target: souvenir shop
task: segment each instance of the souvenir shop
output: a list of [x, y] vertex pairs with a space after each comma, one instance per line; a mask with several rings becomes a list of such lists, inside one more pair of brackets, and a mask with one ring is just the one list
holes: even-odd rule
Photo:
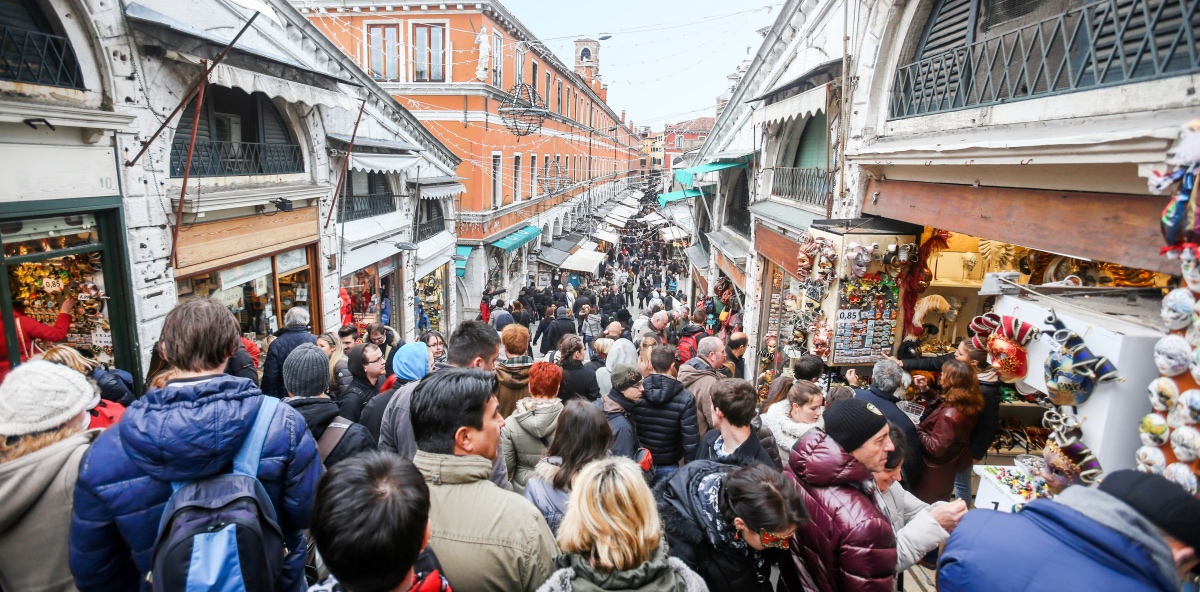
[[419, 278], [416, 283], [416, 296], [414, 300], [415, 328], [418, 336], [425, 331], [434, 331], [447, 332], [450, 326], [448, 315], [450, 309], [448, 283], [451, 277], [450, 264], [446, 263]]
[[0, 266], [7, 281], [0, 282], [0, 316], [4, 321], [5, 360], [0, 363], [0, 372], [6, 373], [11, 364], [52, 347], [57, 344], [35, 339], [31, 351], [22, 351], [23, 339], [16, 324], [8, 322], [16, 311], [46, 325], [55, 325], [63, 301], [74, 298], [70, 327], [64, 343], [77, 349], [86, 357], [128, 369], [137, 368], [136, 337], [127, 273], [125, 236], [120, 197], [39, 201], [7, 204], [0, 218]]
[[716, 276], [711, 293], [701, 293], [707, 313], [704, 325], [705, 331], [726, 340], [730, 334], [744, 330], [744, 314], [746, 294], [745, 290], [746, 280], [745, 272], [718, 249], [715, 253], [716, 259]]

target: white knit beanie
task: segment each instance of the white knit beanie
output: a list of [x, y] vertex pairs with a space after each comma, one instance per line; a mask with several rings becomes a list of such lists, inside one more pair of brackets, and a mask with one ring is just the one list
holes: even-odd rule
[[0, 385], [0, 436], [20, 436], [58, 428], [99, 402], [99, 394], [90, 382], [81, 374], [65, 366], [42, 360], [34, 360], [26, 363], [11, 371]]

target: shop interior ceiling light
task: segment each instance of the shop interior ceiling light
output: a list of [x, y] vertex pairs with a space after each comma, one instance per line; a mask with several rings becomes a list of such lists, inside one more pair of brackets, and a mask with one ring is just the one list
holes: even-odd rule
[[1020, 287], [1015, 285], [1020, 276], [1020, 272], [991, 272], [984, 275], [983, 285], [978, 294], [985, 296], [996, 295], [1016, 295], [1020, 293]]

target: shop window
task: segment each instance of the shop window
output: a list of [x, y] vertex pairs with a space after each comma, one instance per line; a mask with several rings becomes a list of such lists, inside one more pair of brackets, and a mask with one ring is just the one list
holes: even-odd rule
[[84, 88], [80, 67], [70, 41], [55, 28], [35, 0], [0, 0], [0, 80], [79, 89]]
[[422, 199], [419, 203], [417, 210], [417, 230], [416, 235], [419, 242], [430, 238], [444, 231], [445, 227], [444, 218], [440, 200], [428, 200]]
[[374, 80], [385, 81], [397, 81], [401, 80], [398, 63], [400, 50], [398, 25], [368, 25], [369, 60], [369, 71]]
[[414, 72], [413, 80], [419, 82], [445, 82], [445, 26], [438, 24], [413, 24]]
[[551, 72], [547, 70], [545, 73], [545, 85], [544, 92], [543, 101], [547, 109], [549, 109], [550, 101], [550, 94], [552, 90], [552, 76]]
[[750, 236], [750, 216], [749, 207], [750, 201], [748, 187], [748, 180], [745, 170], [740, 170], [733, 188], [726, 197], [725, 220], [725, 226], [746, 238]]
[[805, 120], [804, 128], [798, 140], [792, 166], [796, 168], [818, 168], [823, 170], [827, 168], [828, 160], [828, 149], [827, 145], [828, 123], [826, 114], [822, 111]]
[[395, 198], [384, 173], [367, 172], [355, 169], [350, 169], [346, 180], [343, 184], [342, 196], [338, 209], [338, 222], [359, 220], [393, 212], [397, 209]]
[[[524, 72], [526, 56], [526, 51], [522, 49], [516, 49], [514, 55], [514, 74], [516, 78], [516, 84], [521, 84], [525, 82], [525, 74]], [[536, 68], [533, 74], [533, 78], [536, 82]]]
[[[301, 147], [294, 141], [283, 116], [263, 93], [249, 94], [241, 90], [209, 85], [200, 113], [192, 159], [190, 177], [203, 177], [298, 173], [305, 172]], [[170, 173], [172, 177], [182, 177], [196, 110], [193, 100], [183, 112], [172, 143], [170, 158]]]
[[444, 265], [417, 281], [416, 286], [417, 296], [414, 300], [415, 314], [415, 327], [418, 334], [428, 331], [447, 332], [448, 324], [445, 316], [448, 309], [447, 279], [449, 275], [449, 265]]
[[556, 105], [556, 111], [559, 115], [563, 115], [563, 84], [561, 80], [557, 80]]
[[343, 321], [350, 321], [362, 331], [370, 324], [379, 321], [379, 306], [381, 302], [379, 268], [375, 265], [370, 265], [341, 278], [340, 284], [344, 300], [342, 306], [342, 313]]
[[531, 76], [530, 80], [532, 88], [535, 93], [540, 93], [538, 86], [539, 82], [538, 71], [539, 73], [539, 65], [537, 61], [531, 61]]

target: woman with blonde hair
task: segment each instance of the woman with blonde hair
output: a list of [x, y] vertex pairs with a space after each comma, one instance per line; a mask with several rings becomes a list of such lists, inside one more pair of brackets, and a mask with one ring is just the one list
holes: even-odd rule
[[652, 336], [644, 336], [639, 344], [639, 351], [637, 363], [638, 370], [645, 376], [653, 373], [653, 369], [650, 358], [651, 351], [659, 344], [658, 339]]
[[341, 341], [337, 333], [329, 332], [317, 337], [316, 344], [329, 358], [329, 375], [327, 391], [331, 399], [338, 400], [343, 390], [352, 382], [353, 377], [348, 368], [348, 359], [345, 355]]
[[707, 592], [708, 588], [702, 579], [679, 559], [668, 556], [663, 540], [662, 525], [653, 496], [638, 466], [626, 458], [609, 458], [588, 463], [574, 479], [567, 510], [559, 530], [558, 545], [564, 555], [559, 558], [560, 568], [540, 587], [538, 592], [565, 592], [575, 590], [605, 590]]
[[124, 373], [128, 378], [128, 383], [114, 371], [105, 366], [107, 370], [95, 375], [103, 384], [93, 378], [93, 372], [102, 365], [98, 362], [84, 357], [75, 347], [60, 344], [52, 347], [39, 356], [42, 360], [64, 366], [82, 375], [85, 379], [100, 394], [100, 400], [89, 408], [89, 429], [104, 428], [110, 427], [122, 417], [127, 406], [136, 400], [132, 392], [132, 376]]

